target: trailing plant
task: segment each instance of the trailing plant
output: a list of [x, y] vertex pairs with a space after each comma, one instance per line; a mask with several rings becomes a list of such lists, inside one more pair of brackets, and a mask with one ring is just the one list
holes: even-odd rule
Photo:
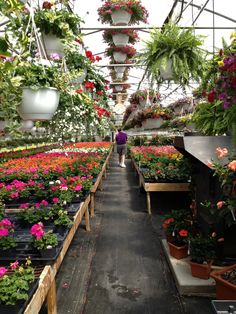
[[111, 57], [113, 56], [113, 52], [120, 52], [124, 54], [127, 54], [127, 58], [129, 58], [133, 57], [136, 53], [137, 52], [135, 48], [129, 45], [127, 45], [123, 47], [111, 46], [110, 47], [106, 49], [105, 54], [106, 52], [106, 55]]
[[183, 86], [188, 85], [191, 79], [199, 81], [202, 76], [203, 72], [205, 57], [206, 54], [201, 47], [203, 43], [203, 36], [195, 35], [194, 36], [193, 29], [183, 29], [171, 22], [165, 25], [161, 30], [155, 30], [150, 33], [150, 39], [145, 42], [145, 48], [137, 55], [137, 60], [146, 67], [146, 75], [153, 80], [160, 79], [160, 67], [167, 68], [169, 59], [172, 61], [173, 80], [177, 83]]
[[110, 29], [103, 31], [103, 37], [104, 41], [110, 44], [114, 44], [113, 43], [112, 35], [120, 34], [124, 34], [128, 36], [129, 36], [129, 44], [134, 44], [139, 40], [138, 33], [137, 31], [130, 29], [123, 29], [117, 30], [113, 29], [109, 30]]

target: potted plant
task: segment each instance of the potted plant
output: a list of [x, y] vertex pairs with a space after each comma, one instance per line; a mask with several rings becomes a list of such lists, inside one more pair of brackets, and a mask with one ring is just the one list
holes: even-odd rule
[[144, 6], [140, 3], [142, 2], [138, 0], [107, 0], [98, 10], [99, 20], [103, 23], [107, 23], [115, 25], [126, 25], [131, 24], [129, 25], [136, 24], [142, 22], [146, 23], [147, 21], [148, 13]]
[[228, 267], [225, 267], [222, 269], [211, 273], [211, 277], [215, 280], [216, 284], [216, 298], [222, 300], [236, 300], [236, 264], [235, 264]]
[[[4, 251], [8, 251], [13, 248], [16, 247], [16, 242], [12, 235], [14, 232], [14, 226], [12, 222], [9, 219], [5, 218], [0, 221], [0, 249]], [[5, 252], [1, 254], [4, 254], [5, 256], [6, 252]]]
[[146, 72], [148, 76], [155, 80], [158, 76], [165, 80], [173, 80], [177, 83], [183, 86], [188, 85], [190, 80], [191, 79], [199, 81], [203, 74], [203, 68], [205, 60], [205, 55], [204, 51], [201, 47], [203, 43], [202, 36], [195, 35], [192, 29], [183, 29], [173, 23], [168, 23], [160, 30], [154, 30], [150, 35], [150, 39], [146, 41], [144, 50], [137, 56], [137, 60], [146, 67]]
[[42, 34], [43, 41], [44, 47], [46, 51], [47, 56], [53, 53], [57, 53], [61, 56], [65, 55], [63, 45], [61, 39], [69, 41], [73, 40], [80, 35], [79, 26], [81, 22], [81, 18], [76, 14], [70, 11], [65, 8], [59, 9], [61, 10], [55, 8], [51, 5], [47, 6], [44, 4], [48, 1], [43, 2], [43, 8], [35, 11], [34, 16], [36, 26], [41, 30]]
[[154, 100], [155, 99], [159, 99], [160, 95], [159, 97], [159, 93], [152, 89], [142, 89], [144, 90], [139, 90], [134, 93], [132, 97], [135, 97], [141, 106], [145, 106], [147, 103], [152, 104]]
[[137, 31], [129, 29], [113, 30], [109, 30], [109, 29], [104, 31], [103, 36], [104, 41], [109, 43], [109, 45], [115, 44], [113, 45], [118, 46], [125, 46], [129, 43], [130, 44], [134, 44], [136, 43], [138, 39], [138, 35]]
[[65, 89], [69, 81], [69, 74], [61, 71], [59, 64], [53, 63], [49, 65], [43, 65], [36, 61], [31, 62], [24, 62], [20, 63], [16, 70], [16, 74], [22, 77], [22, 87], [23, 85], [22, 101], [18, 108], [18, 112], [23, 120], [50, 120], [57, 109], [59, 102], [60, 92], [58, 91]]
[[209, 279], [211, 270], [211, 267], [213, 260], [216, 256], [216, 240], [214, 234], [210, 235], [203, 235], [199, 234], [193, 235], [191, 234], [189, 237], [189, 249], [191, 260], [190, 259], [190, 264], [192, 276], [197, 277], [203, 279]]
[[105, 52], [108, 57], [113, 57], [116, 62], [124, 63], [127, 58], [132, 58], [136, 53], [136, 49], [133, 47], [129, 45], [125, 45], [127, 46], [121, 47], [111, 46], [105, 50], [107, 51]]
[[188, 235], [192, 225], [192, 219], [191, 214], [188, 210], [182, 209], [184, 210], [172, 210], [169, 214], [165, 215], [163, 224], [162, 225], [166, 235], [169, 247], [170, 255], [177, 259], [181, 259], [187, 257], [188, 253]]
[[54, 221], [54, 223], [56, 227], [56, 231], [60, 234], [64, 234], [66, 229], [72, 225], [73, 223], [71, 219], [69, 218], [68, 213], [66, 210], [62, 210], [62, 209], [57, 212], [57, 217]]
[[54, 234], [52, 230], [45, 232], [43, 223], [39, 222], [39, 223], [33, 225], [31, 228], [30, 232], [32, 236], [32, 246], [38, 250], [39, 250], [42, 257], [50, 257], [48, 258], [54, 257], [57, 252], [58, 239], [57, 238], [56, 234]]
[[[7, 311], [8, 309], [8, 313], [15, 313], [19, 311], [24, 303], [23, 301], [28, 300], [28, 293], [30, 289], [30, 285], [35, 279], [34, 270], [31, 265], [31, 262], [28, 258], [25, 263], [20, 265], [18, 261], [11, 263], [9, 267], [4, 266], [0, 267], [0, 311], [4, 310], [4, 304]], [[14, 310], [18, 309], [18, 311]]]
[[149, 107], [148, 107], [143, 110], [144, 114], [144, 119], [143, 126], [145, 129], [160, 128], [164, 121], [169, 120], [170, 120], [172, 116], [171, 111], [167, 108], [163, 108], [159, 106], [161, 105], [153, 105]]

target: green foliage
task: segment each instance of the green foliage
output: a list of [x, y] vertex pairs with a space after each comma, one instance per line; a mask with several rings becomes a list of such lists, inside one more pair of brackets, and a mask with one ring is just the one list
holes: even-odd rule
[[66, 210], [59, 210], [57, 214], [59, 216], [54, 220], [54, 224], [56, 225], [65, 226], [69, 226], [73, 224], [72, 220], [69, 218], [68, 213]]
[[79, 25], [81, 22], [81, 18], [77, 15], [73, 13], [68, 12], [68, 10], [64, 9], [58, 10], [46, 9], [42, 9], [35, 12], [35, 20], [36, 26], [38, 26], [43, 33], [47, 34], [51, 33], [60, 38], [72, 39], [79, 34]]
[[194, 236], [192, 235], [191, 234], [189, 238], [190, 252], [191, 259], [193, 262], [200, 263], [208, 262], [212, 260], [216, 257], [216, 239], [211, 236], [207, 235], [209, 236], [201, 235], [198, 234]]
[[212, 103], [206, 102], [199, 103], [195, 109], [194, 114], [193, 112], [192, 120], [195, 124], [197, 129], [206, 135], [221, 135], [225, 133], [232, 127], [232, 123], [236, 118], [236, 111], [235, 106], [233, 106], [227, 110], [224, 110], [223, 105], [222, 107], [221, 101], [216, 101]]
[[145, 42], [145, 50], [137, 56], [138, 61], [142, 63], [146, 68], [147, 76], [154, 80], [160, 77], [160, 66], [167, 67], [168, 60], [172, 60], [173, 78], [175, 82], [184, 86], [189, 84], [190, 79], [198, 81], [202, 77], [204, 62], [205, 52], [200, 48], [203, 43], [203, 36], [194, 35], [193, 29], [183, 29], [172, 23], [170, 23], [165, 25], [163, 29], [151, 32], [149, 40]]
[[33, 268], [30, 266], [30, 262], [28, 259], [24, 266], [20, 266], [15, 269], [14, 270], [13, 274], [6, 274], [2, 277], [0, 279], [0, 302], [1, 304], [12, 305], [16, 304], [18, 300], [27, 300], [28, 298], [29, 284], [34, 281], [35, 277]]

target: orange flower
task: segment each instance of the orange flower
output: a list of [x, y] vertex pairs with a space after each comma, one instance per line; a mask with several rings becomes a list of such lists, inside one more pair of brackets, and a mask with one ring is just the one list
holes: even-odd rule
[[228, 165], [228, 168], [233, 171], [236, 171], [236, 160], [231, 161]]
[[222, 148], [218, 147], [217, 149], [216, 147], [216, 154], [218, 158], [222, 158], [227, 156], [228, 152], [227, 148]]

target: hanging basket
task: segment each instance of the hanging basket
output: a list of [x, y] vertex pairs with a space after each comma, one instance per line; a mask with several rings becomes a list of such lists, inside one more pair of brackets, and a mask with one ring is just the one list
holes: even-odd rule
[[114, 51], [113, 53], [113, 57], [116, 62], [120, 62], [121, 63], [125, 62], [125, 61], [127, 58], [127, 54], [125, 53]]
[[123, 86], [121, 85], [115, 85], [114, 87], [117, 92], [121, 92], [123, 90]]
[[112, 35], [113, 43], [114, 41], [115, 46], [126, 46], [128, 44], [129, 40], [129, 36], [125, 34], [121, 33], [117, 33], [117, 34]]
[[72, 79], [71, 83], [74, 85], [78, 85], [83, 83], [87, 75], [87, 69], [82, 69], [78, 76]]
[[46, 120], [50, 120], [56, 111], [59, 103], [60, 93], [56, 88], [48, 87], [50, 88], [40, 88], [36, 90], [29, 87], [23, 87], [22, 102], [19, 107], [18, 110], [20, 117], [24, 120], [30, 120], [35, 121], [42, 120], [42, 121]]
[[152, 105], [153, 101], [153, 98], [149, 99], [142, 99], [144, 100], [139, 99], [139, 102], [140, 106], [144, 107]]
[[131, 14], [124, 10], [118, 10], [114, 11], [111, 15], [112, 23], [114, 25], [128, 25], [131, 19]]
[[154, 119], [152, 118], [148, 118], [150, 119], [146, 119], [142, 124], [143, 128], [146, 129], [155, 129], [160, 128], [160, 127], [163, 123], [163, 119], [161, 118]]
[[120, 73], [116, 73], [116, 79], [123, 79], [124, 74], [121, 72]]
[[125, 70], [125, 67], [123, 66], [116, 66], [118, 67], [114, 67], [114, 68], [117, 74], [118, 73], [122, 73], [123, 74]]
[[160, 75], [163, 79], [164, 80], [171, 80], [173, 79], [173, 75], [172, 60], [170, 60], [172, 59], [168, 60], [166, 64], [164, 65], [166, 66], [160, 65]]
[[48, 58], [50, 58], [50, 55], [54, 53], [57, 53], [61, 58], [64, 57], [64, 47], [62, 42], [60, 38], [53, 34], [44, 34], [43, 32], [42, 37], [44, 48]]

